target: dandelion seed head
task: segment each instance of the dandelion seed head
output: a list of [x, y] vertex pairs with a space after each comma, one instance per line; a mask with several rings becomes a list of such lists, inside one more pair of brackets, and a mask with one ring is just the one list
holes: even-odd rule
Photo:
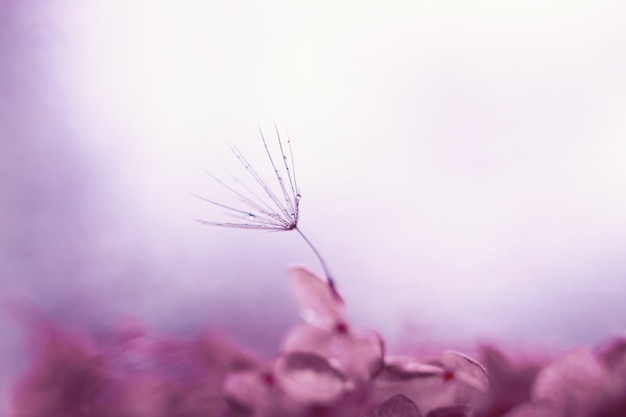
[[[246, 185], [239, 178], [234, 178], [235, 185], [228, 184], [209, 172], [206, 173], [217, 183], [224, 188], [239, 201], [240, 205], [225, 204], [196, 195], [199, 198], [213, 205], [224, 209], [229, 216], [233, 217], [233, 221], [219, 222], [200, 220], [203, 224], [223, 227], [249, 229], [292, 230], [297, 227], [299, 218], [299, 205], [300, 195], [296, 181], [292, 153], [286, 154], [278, 129], [276, 129], [276, 136], [280, 153], [280, 159], [275, 158], [262, 132], [260, 132], [265, 152], [270, 163], [279, 191], [274, 188], [270, 184], [235, 145], [230, 144], [231, 151], [253, 181], [253, 187]], [[278, 164], [274, 161], [282, 159], [283, 164]]]
[[275, 129], [276, 143], [274, 150], [278, 149], [280, 156], [276, 158], [261, 129], [259, 130], [265, 152], [275, 180], [273, 187], [260, 173], [234, 144], [229, 144], [231, 150], [242, 167], [253, 180], [253, 186], [248, 186], [240, 179], [233, 176], [234, 185], [226, 183], [212, 173], [204, 171], [210, 178], [226, 190], [239, 201], [239, 205], [226, 204], [194, 194], [194, 196], [212, 205], [223, 209], [231, 221], [216, 221], [201, 219], [195, 219], [200, 223], [206, 225], [227, 228], [278, 231], [287, 231], [296, 230], [318, 259], [332, 288], [334, 285], [324, 260], [308, 238], [298, 229], [300, 201], [302, 196], [298, 186], [291, 142], [289, 137], [284, 144], [277, 126]]

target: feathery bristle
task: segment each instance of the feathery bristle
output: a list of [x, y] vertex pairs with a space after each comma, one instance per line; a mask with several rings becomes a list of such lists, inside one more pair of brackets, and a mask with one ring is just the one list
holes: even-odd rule
[[240, 179], [233, 177], [236, 186], [229, 185], [211, 173], [205, 172], [208, 176], [238, 199], [242, 203], [240, 207], [228, 205], [194, 194], [192, 195], [215, 206], [225, 209], [233, 221], [210, 221], [202, 219], [194, 219], [198, 222], [205, 225], [229, 228], [280, 231], [296, 230], [305, 242], [312, 250], [320, 263], [330, 284], [334, 285], [327, 266], [320, 254], [311, 242], [298, 227], [299, 215], [299, 207], [301, 196], [298, 186], [291, 142], [288, 137], [286, 147], [277, 128], [275, 125], [277, 143], [282, 164], [273, 156], [263, 132], [259, 129], [263, 145], [281, 192], [275, 192], [235, 145], [229, 144], [232, 152], [254, 181], [258, 187], [257, 191], [243, 183]]

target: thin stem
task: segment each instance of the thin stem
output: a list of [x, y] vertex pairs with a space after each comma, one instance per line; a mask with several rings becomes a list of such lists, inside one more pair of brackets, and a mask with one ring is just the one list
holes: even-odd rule
[[312, 243], [304, 234], [298, 227], [294, 227], [294, 231], [295, 229], [303, 239], [312, 250], [318, 259], [326, 276], [326, 278], [333, 291], [335, 291], [335, 284], [332, 278], [327, 265], [321, 255]]

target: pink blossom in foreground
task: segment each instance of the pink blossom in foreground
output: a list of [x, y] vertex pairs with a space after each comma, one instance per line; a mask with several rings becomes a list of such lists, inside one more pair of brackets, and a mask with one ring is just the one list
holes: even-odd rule
[[330, 363], [356, 383], [368, 381], [381, 369], [383, 363], [384, 347], [381, 338], [374, 332], [356, 329], [349, 324], [344, 314], [344, 304], [342, 298], [331, 284], [318, 278], [304, 268], [293, 268], [290, 272], [290, 277], [294, 294], [300, 306], [302, 315], [307, 322], [293, 329], [287, 336], [284, 345], [285, 351], [304, 351], [316, 353], [328, 359]]
[[270, 360], [264, 360], [222, 335], [207, 333], [188, 340], [160, 337], [136, 327], [97, 338], [71, 332], [52, 325], [34, 327], [35, 349], [31, 367], [15, 385], [13, 417], [392, 417], [626, 417], [626, 338], [616, 339], [594, 350], [583, 347], [571, 350], [552, 360], [515, 360], [494, 347], [482, 347], [481, 363], [459, 352], [445, 351], [433, 356], [394, 357], [385, 354], [382, 341], [376, 333], [353, 328], [346, 320], [344, 302], [332, 285], [302, 268], [290, 270], [292, 289], [306, 322], [291, 330], [285, 340], [283, 351]]
[[492, 346], [482, 346], [481, 362], [487, 370], [490, 378], [490, 387], [489, 394], [480, 405], [481, 416], [488, 417], [494, 417], [503, 415], [520, 404], [527, 402], [530, 398], [531, 386], [539, 371], [546, 363], [536, 360], [514, 360], [509, 357], [499, 350]]
[[542, 416], [565, 417], [609, 417], [626, 416], [626, 339], [613, 341], [606, 350], [593, 351], [585, 347], [572, 350], [543, 368], [533, 383], [530, 401], [520, 406], [509, 417], [527, 417]]
[[489, 383], [486, 371], [475, 361], [459, 353], [452, 351], [445, 351], [439, 357], [418, 359], [404, 359], [400, 361], [388, 362], [384, 370], [376, 380], [378, 398], [382, 399], [396, 393], [401, 393], [412, 400], [421, 410], [428, 411], [441, 407], [456, 405], [478, 404], [486, 397]]

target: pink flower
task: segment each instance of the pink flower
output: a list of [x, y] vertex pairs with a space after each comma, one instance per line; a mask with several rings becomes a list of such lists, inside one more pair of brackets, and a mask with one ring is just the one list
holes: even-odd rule
[[397, 361], [388, 360], [379, 376], [375, 379], [376, 394], [377, 398], [383, 399], [395, 394], [402, 394], [410, 399], [423, 411], [431, 413], [435, 412], [444, 415], [452, 410], [436, 410], [442, 407], [459, 406], [473, 406], [468, 408], [458, 407], [454, 409], [457, 414], [462, 409], [465, 414], [482, 402], [486, 396], [489, 388], [489, 381], [486, 370], [477, 362], [462, 354], [452, 351], [445, 351], [440, 356], [425, 360], [405, 359]]
[[104, 360], [85, 338], [64, 332], [45, 324], [37, 327], [36, 342], [37, 351], [33, 367], [17, 386], [14, 401], [16, 417], [63, 416], [110, 416], [112, 411], [105, 401], [105, 393], [111, 390], [111, 377]]
[[491, 346], [483, 346], [481, 354], [481, 363], [488, 369], [490, 380], [490, 390], [488, 396], [479, 408], [481, 417], [499, 417], [519, 405], [526, 402], [530, 399], [532, 385], [538, 373], [544, 365], [545, 360], [522, 358], [516, 360], [512, 359], [496, 348]]
[[594, 352], [587, 348], [580, 348], [570, 351], [547, 366], [539, 373], [532, 387], [531, 401], [521, 405], [505, 416], [507, 417], [616, 417], [626, 415], [626, 339], [612, 341], [606, 348]]
[[270, 365], [251, 370], [231, 373], [224, 382], [224, 392], [233, 412], [249, 416], [268, 416], [279, 415], [286, 413], [293, 415], [304, 412], [312, 407], [325, 407], [334, 404], [342, 395], [346, 389], [348, 382], [344, 375], [330, 365], [326, 359], [314, 353], [294, 352], [279, 355]]
[[370, 380], [380, 370], [383, 363], [384, 347], [382, 340], [375, 332], [359, 330], [352, 328], [345, 317], [343, 300], [331, 283], [320, 279], [304, 268], [297, 267], [290, 270], [290, 278], [293, 292], [300, 307], [302, 316], [307, 323], [294, 328], [288, 335], [284, 343], [284, 350], [288, 352], [310, 352], [315, 353], [327, 359], [330, 364], [342, 373], [351, 381], [357, 384]]

